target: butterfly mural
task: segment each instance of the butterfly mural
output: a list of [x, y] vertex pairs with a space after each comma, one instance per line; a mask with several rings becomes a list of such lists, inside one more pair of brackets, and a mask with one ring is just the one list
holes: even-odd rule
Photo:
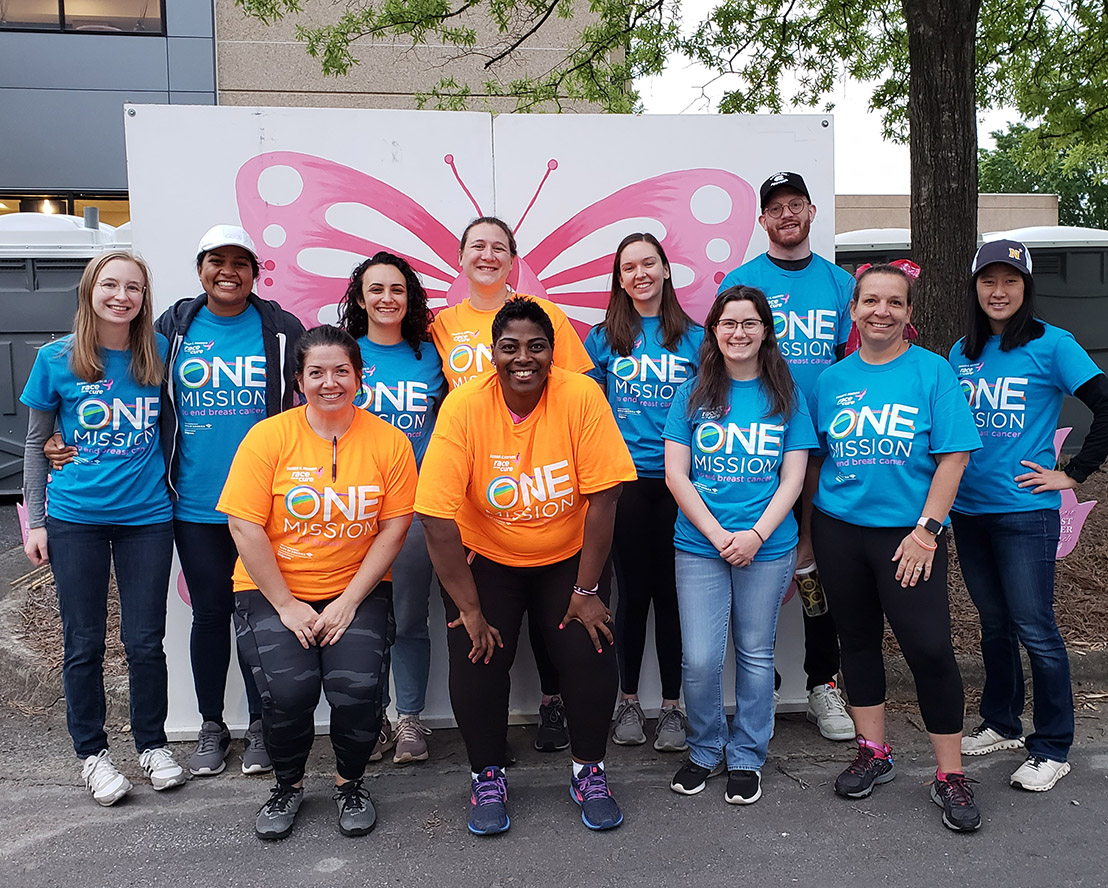
[[[261, 264], [257, 291], [264, 297], [276, 298], [309, 327], [334, 318], [334, 307], [345, 293], [350, 268], [338, 275], [338, 262], [316, 262], [319, 255], [366, 257], [385, 249], [405, 256], [422, 278], [434, 309], [459, 302], [468, 294], [467, 282], [459, 275], [458, 238], [413, 197], [369, 174], [319, 156], [289, 151], [272, 151], [255, 156], [241, 165], [236, 178], [236, 195], [241, 223], [259, 245]], [[642, 219], [655, 220], [665, 234], [658, 235], [673, 268], [679, 300], [692, 317], [702, 321], [725, 274], [744, 260], [757, 213], [754, 188], [738, 174], [719, 169], [699, 168], [671, 171], [622, 187], [583, 207], [517, 258], [509, 283], [519, 292], [545, 297], [561, 305], [582, 337], [602, 317], [609, 298], [612, 253], [620, 237], [640, 227]], [[369, 214], [378, 213], [419, 240], [440, 262], [410, 255], [379, 240]], [[274, 169], [300, 183], [293, 197], [280, 203], [267, 201], [261, 183]], [[594, 246], [591, 235], [633, 219], [614, 239], [563, 268], [558, 260], [578, 245]], [[447, 167], [480, 216], [484, 214], [456, 171], [452, 154], [444, 157], [444, 179]], [[547, 179], [560, 168], [553, 158], [516, 230], [533, 207]], [[714, 200], [715, 211], [707, 214], [701, 209], [706, 194]], [[339, 212], [352, 206], [360, 213]]]
[[[1079, 502], [1073, 490], [1067, 489], [1061, 492], [1060, 521], [1061, 533], [1056, 552], [1056, 559], [1063, 558], [1075, 549], [1082, 528], [1096, 501]], [[1065, 440], [1073, 428], [1068, 427], [1056, 430], [1054, 441], [1056, 459], [1060, 453]]]

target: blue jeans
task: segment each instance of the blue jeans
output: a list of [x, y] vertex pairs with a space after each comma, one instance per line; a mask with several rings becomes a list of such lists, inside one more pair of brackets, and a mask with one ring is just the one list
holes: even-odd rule
[[[709, 770], [725, 760], [728, 770], [758, 770], [764, 765], [773, 724], [774, 644], [778, 614], [795, 567], [795, 549], [776, 560], [756, 561], [747, 567], [733, 567], [720, 557], [708, 558], [677, 550], [676, 572], [682, 639], [682, 682], [689, 724], [688, 739], [691, 761]], [[729, 624], [736, 657], [735, 695], [737, 708], [729, 730], [725, 713], [722, 676], [726, 656]]]
[[166, 658], [163, 647], [173, 538], [172, 522], [144, 525], [101, 525], [73, 523], [47, 518], [48, 550], [56, 584], [64, 639], [63, 681], [66, 699], [67, 725], [78, 757], [86, 758], [109, 746], [104, 724], [106, 709], [103, 674], [110, 565], [114, 561], [121, 612], [121, 635], [128, 661], [131, 727], [134, 741], [139, 752], [166, 745], [164, 726], [168, 711]]
[[951, 514], [963, 575], [972, 599], [980, 614], [985, 680], [980, 709], [982, 724], [1011, 739], [1023, 734], [1021, 720], [1025, 699], [1024, 677], [1018, 645], [1022, 642], [1029, 656], [1034, 687], [1033, 732], [1025, 741], [1029, 754], [1065, 762], [1074, 736], [1074, 713], [1068, 657], [1053, 611], [1055, 558], [1060, 522], [1058, 510], [1048, 509], [1038, 511], [983, 515]]
[[396, 627], [395, 640], [387, 654], [383, 679], [384, 701], [383, 705], [386, 710], [390, 702], [388, 676], [391, 669], [396, 692], [396, 708], [400, 715], [421, 713], [424, 708], [430, 671], [431, 643], [428, 626], [429, 600], [433, 569], [427, 549], [422, 521], [414, 514], [404, 545], [392, 565], [393, 608]]

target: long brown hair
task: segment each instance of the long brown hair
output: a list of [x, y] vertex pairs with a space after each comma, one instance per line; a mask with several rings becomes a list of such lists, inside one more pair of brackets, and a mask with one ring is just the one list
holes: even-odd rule
[[771, 405], [767, 416], [780, 415], [786, 422], [791, 415], [795, 397], [795, 385], [787, 364], [779, 350], [771, 309], [765, 296], [759, 289], [743, 286], [734, 286], [720, 293], [711, 307], [705, 320], [705, 335], [700, 351], [697, 382], [689, 398], [688, 411], [690, 418], [699, 409], [721, 413], [728, 407], [730, 380], [723, 355], [719, 348], [714, 329], [726, 306], [731, 302], [746, 301], [752, 303], [764, 327], [766, 335], [759, 349], [759, 381]]
[[596, 327], [604, 333], [613, 352], [622, 356], [630, 356], [636, 339], [642, 328], [641, 317], [635, 308], [633, 298], [625, 291], [620, 282], [621, 275], [620, 270], [622, 254], [626, 247], [633, 243], [643, 242], [651, 245], [656, 251], [667, 274], [663, 281], [659, 311], [662, 335], [662, 347], [672, 352], [694, 322], [682, 308], [677, 298], [670, 273], [670, 265], [663, 248], [655, 236], [649, 233], [635, 233], [627, 236], [620, 242], [614, 257], [611, 293], [604, 321]]
[[158, 352], [154, 330], [150, 270], [144, 261], [132, 252], [114, 249], [91, 259], [83, 273], [78, 286], [78, 306], [74, 322], [70, 361], [71, 368], [75, 376], [90, 383], [103, 379], [104, 363], [96, 332], [96, 316], [92, 306], [92, 291], [104, 266], [112, 260], [119, 259], [131, 262], [140, 268], [144, 281], [144, 291], [141, 307], [129, 326], [128, 348], [131, 354], [130, 374], [136, 383], [143, 386], [158, 385], [162, 380], [164, 365]]

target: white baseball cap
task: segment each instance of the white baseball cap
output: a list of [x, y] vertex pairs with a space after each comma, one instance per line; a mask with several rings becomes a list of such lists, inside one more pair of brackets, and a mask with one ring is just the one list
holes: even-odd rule
[[241, 226], [218, 224], [209, 229], [201, 238], [197, 248], [197, 255], [229, 245], [238, 246], [248, 251], [257, 262], [259, 258], [255, 244], [249, 234]]

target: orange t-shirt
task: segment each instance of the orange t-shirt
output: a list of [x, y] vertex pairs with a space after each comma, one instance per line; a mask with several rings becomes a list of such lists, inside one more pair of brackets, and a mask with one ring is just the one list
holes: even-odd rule
[[[442, 360], [444, 373], [452, 390], [492, 369], [492, 323], [498, 310], [479, 310], [473, 306], [467, 296], [461, 303], [442, 309], [436, 316], [431, 328], [432, 338]], [[593, 365], [579, 337], [561, 308], [542, 297], [526, 296], [541, 306], [550, 318], [555, 334], [553, 357], [554, 365], [580, 373], [588, 371]]]
[[[340, 595], [360, 567], [378, 533], [378, 521], [412, 513], [417, 477], [413, 451], [404, 433], [364, 410], [355, 410], [353, 424], [338, 441], [337, 451], [309, 427], [304, 406], [265, 419], [250, 430], [238, 448], [217, 507], [221, 512], [265, 527], [283, 577], [295, 598], [311, 602]], [[233, 576], [234, 592], [258, 588], [239, 557]]]
[[522, 423], [514, 423], [505, 404], [498, 377], [492, 373], [458, 390], [445, 399], [421, 468], [415, 507], [423, 515], [456, 520], [464, 545], [499, 563], [511, 566], [544, 566], [569, 558], [581, 550], [587, 503], [584, 496], [636, 478], [635, 467], [602, 390], [588, 377], [552, 366], [543, 395], [534, 411]]

